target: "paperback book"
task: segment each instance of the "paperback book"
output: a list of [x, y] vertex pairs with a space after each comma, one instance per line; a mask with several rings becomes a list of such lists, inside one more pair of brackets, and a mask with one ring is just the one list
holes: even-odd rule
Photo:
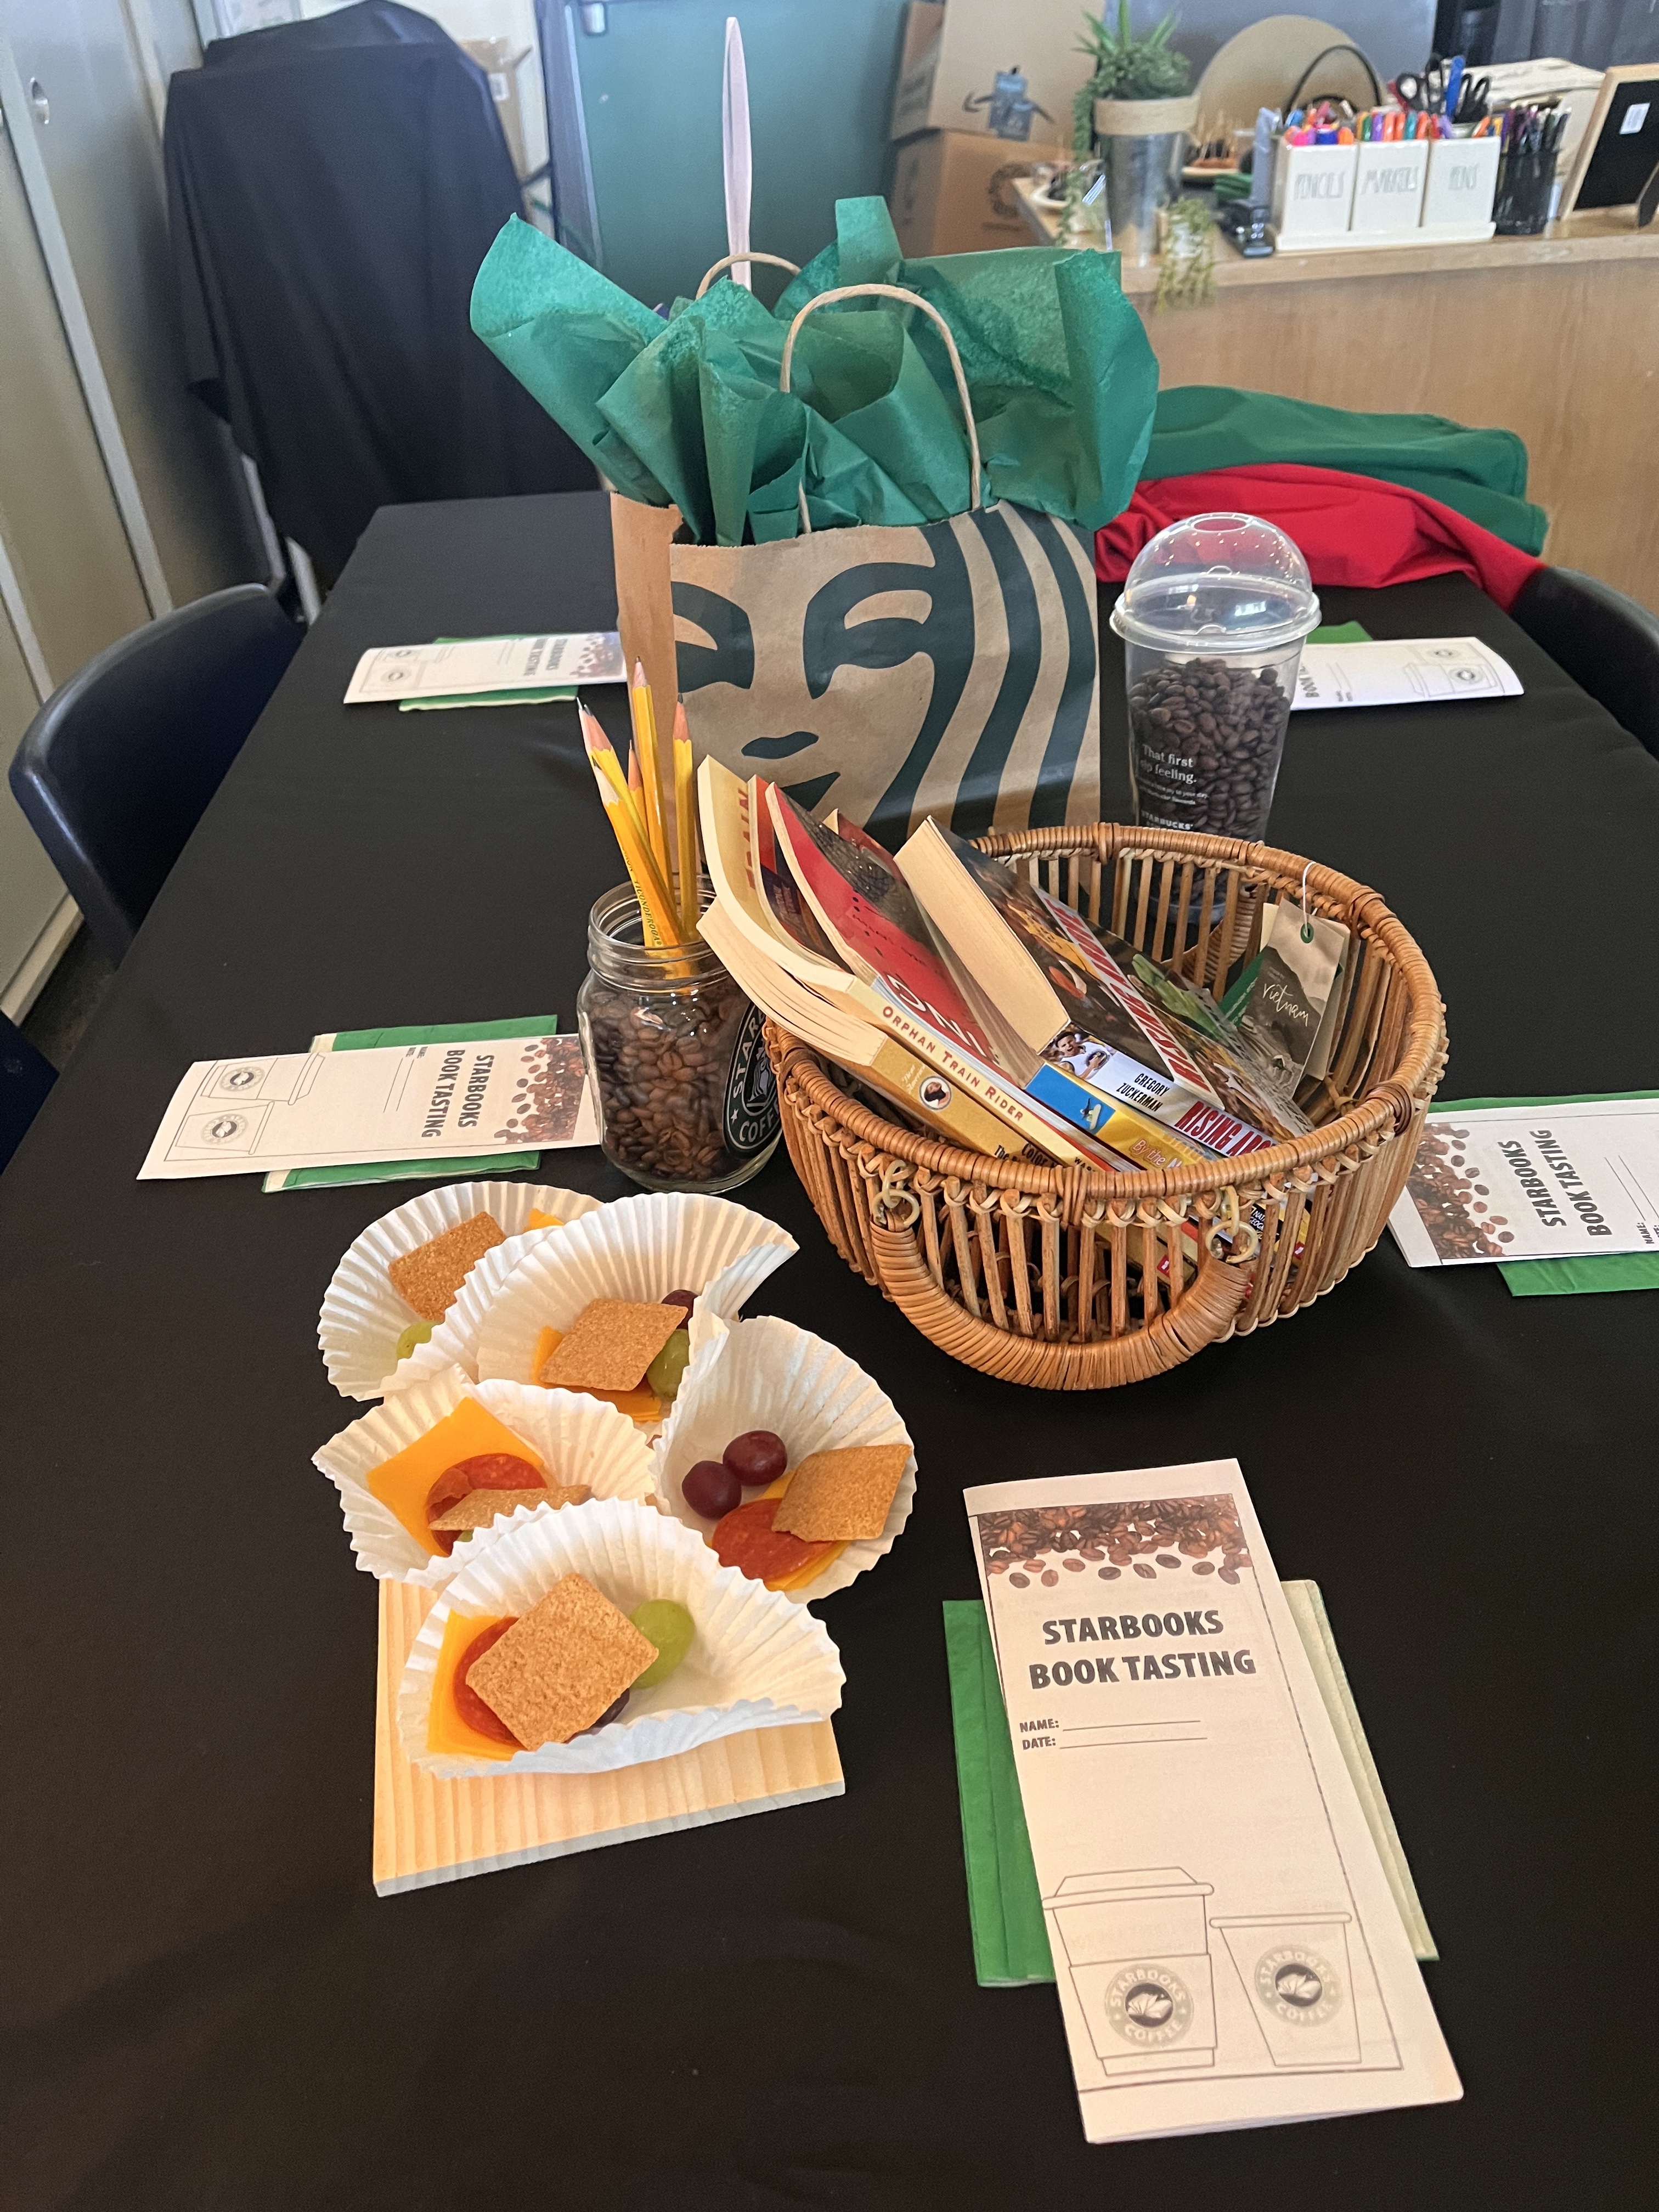
[[1306, 1130], [1308, 1124], [1265, 1065], [1253, 1069], [1250, 1051], [1218, 1009], [1120, 940], [1095, 932], [1075, 913], [935, 822], [927, 821], [896, 856], [954, 977], [988, 1032], [1000, 1058], [1032, 1094], [1087, 1130], [1118, 1103], [1152, 1116], [1202, 1148], [1200, 1156], [1237, 1156]]

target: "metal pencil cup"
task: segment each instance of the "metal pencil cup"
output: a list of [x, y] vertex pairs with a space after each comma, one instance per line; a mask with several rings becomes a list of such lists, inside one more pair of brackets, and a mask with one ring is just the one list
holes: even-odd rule
[[1504, 148], [1498, 171], [1493, 207], [1493, 218], [1497, 233], [1501, 235], [1534, 235], [1542, 233], [1548, 220], [1557, 163], [1557, 150], [1531, 149], [1517, 144]]

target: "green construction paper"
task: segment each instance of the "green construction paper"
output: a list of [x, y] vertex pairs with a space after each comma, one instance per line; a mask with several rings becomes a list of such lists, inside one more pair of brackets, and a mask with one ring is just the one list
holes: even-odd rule
[[[1518, 1297], [1602, 1294], [1626, 1291], [1659, 1289], [1659, 1253], [1637, 1253], [1496, 1263], [1511, 1293]], [[1448, 1102], [1436, 1101], [1431, 1109], [1432, 1117], [1488, 1109], [1553, 1107], [1612, 1100], [1642, 1100], [1659, 1097], [1659, 1091], [1638, 1091], [1620, 1094], [1595, 1093], [1527, 1097], [1481, 1097]]]
[[1044, 1917], [1020, 1801], [1014, 1759], [984, 1607], [981, 1601], [945, 1601], [943, 1608], [952, 1705], [965, 1865], [977, 1981], [983, 1986], [1019, 1985], [1054, 1979]]
[[1315, 629], [1308, 636], [1306, 642], [1311, 644], [1336, 644], [1372, 641], [1371, 634], [1357, 620], [1341, 623], [1324, 625]]
[[1469, 428], [1437, 415], [1354, 412], [1284, 397], [1218, 386], [1173, 387], [1158, 393], [1154, 423], [1141, 476], [1148, 481], [1253, 463], [1290, 463], [1335, 469], [1395, 483], [1431, 496], [1525, 552], [1540, 553], [1547, 525], [1546, 512], [1526, 499], [1528, 456], [1518, 435], [1501, 428]]
[[[275, 1191], [412, 1179], [462, 1179], [477, 1174], [501, 1175], [513, 1170], [536, 1167], [541, 1156], [539, 1150], [446, 1159], [440, 1163], [422, 1160], [291, 1170], [264, 1187]], [[336, 1033], [328, 1049], [343, 1051], [557, 1034], [557, 1018], [514, 1018], [493, 1022], [405, 1026]]]

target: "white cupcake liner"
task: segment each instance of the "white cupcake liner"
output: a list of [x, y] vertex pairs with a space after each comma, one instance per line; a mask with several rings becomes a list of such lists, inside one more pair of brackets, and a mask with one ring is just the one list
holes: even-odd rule
[[526, 1251], [500, 1288], [482, 1322], [476, 1352], [477, 1376], [530, 1382], [534, 1351], [544, 1327], [567, 1331], [590, 1302], [603, 1298], [656, 1303], [677, 1287], [697, 1293], [691, 1326], [694, 1349], [708, 1332], [697, 1324], [705, 1314], [729, 1322], [758, 1285], [799, 1248], [785, 1231], [765, 1218], [716, 1196], [653, 1193], [620, 1200]]
[[[379, 1218], [357, 1237], [343, 1255], [325, 1294], [319, 1315], [319, 1340], [331, 1382], [342, 1395], [368, 1401], [459, 1364], [471, 1375], [460, 1339], [452, 1336], [441, 1349], [429, 1340], [403, 1363], [393, 1362], [398, 1339], [416, 1316], [393, 1288], [386, 1271], [389, 1263], [481, 1212], [491, 1213], [508, 1243], [483, 1256], [493, 1262], [512, 1247], [514, 1261], [526, 1249], [520, 1239], [533, 1210], [568, 1223], [601, 1209], [599, 1200], [555, 1187], [501, 1181], [455, 1183], [424, 1192]], [[529, 1231], [532, 1238], [560, 1232]]]
[[[678, 1524], [620, 1501], [595, 1501], [574, 1508], [537, 1507], [510, 1524], [499, 1522], [474, 1539], [464, 1571], [451, 1582], [412, 1646], [400, 1686], [398, 1717], [405, 1749], [415, 1764], [440, 1777], [600, 1772], [672, 1756], [733, 1733], [826, 1718], [839, 1707], [843, 1674], [836, 1648], [821, 1623], [732, 1569], [722, 1568], [706, 1546]], [[451, 1611], [483, 1618], [526, 1613], [564, 1574], [580, 1572], [625, 1613], [653, 1597], [685, 1606], [696, 1625], [696, 1640], [674, 1674], [647, 1690], [634, 1692], [623, 1718], [568, 1744], [518, 1752], [506, 1760], [472, 1758], [428, 1750], [428, 1726], [436, 1668]]]
[[708, 1539], [715, 1524], [695, 1514], [680, 1491], [684, 1474], [701, 1459], [720, 1460], [732, 1439], [751, 1430], [770, 1430], [783, 1440], [791, 1468], [816, 1451], [898, 1442], [911, 1449], [881, 1535], [852, 1541], [811, 1582], [777, 1595], [801, 1606], [845, 1588], [889, 1551], [909, 1516], [915, 1492], [916, 1459], [909, 1435], [891, 1401], [866, 1373], [837, 1347], [781, 1318], [761, 1317], [742, 1322], [696, 1352], [652, 1455], [656, 1498], [660, 1511]]
[[[414, 1443], [470, 1395], [539, 1456], [550, 1479], [568, 1485], [585, 1484], [599, 1498], [649, 1508], [653, 1504], [649, 1452], [635, 1425], [615, 1408], [591, 1397], [502, 1382], [475, 1384], [457, 1368], [398, 1392], [339, 1433], [313, 1455], [313, 1463], [336, 1484], [358, 1568], [380, 1578], [441, 1589], [462, 1571], [486, 1532], [479, 1531], [446, 1558], [429, 1554], [368, 1486], [371, 1471]], [[488, 1525], [492, 1531], [550, 1507], [520, 1508]]]

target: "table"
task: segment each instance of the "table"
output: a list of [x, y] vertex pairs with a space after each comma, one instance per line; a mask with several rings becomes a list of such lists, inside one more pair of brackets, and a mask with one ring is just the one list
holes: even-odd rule
[[[1279, 253], [1246, 261], [1223, 240], [1215, 246], [1216, 300], [1202, 307], [1153, 313], [1158, 264], [1121, 265], [1122, 287], [1143, 315], [1165, 386], [1215, 383], [1276, 392], [1360, 411], [1437, 413], [1463, 423], [1510, 428], [1524, 440], [1530, 459], [1530, 496], [1550, 512], [1547, 558], [1597, 576], [1652, 607], [1659, 606], [1659, 440], [1632, 438], [1628, 426], [1659, 407], [1659, 223], [1638, 232], [1627, 210], [1573, 215], [1538, 237]], [[1059, 217], [1032, 204], [1028, 179], [1013, 185], [1034, 235], [1051, 240]]]
[[[338, 704], [361, 650], [440, 635], [604, 624], [612, 606], [604, 501], [585, 495], [382, 511], [168, 882], [83, 1045], [0, 1186], [9, 1483], [3, 1762], [11, 1913], [6, 2203], [35, 2212], [369, 2212], [544, 2205], [700, 2212], [836, 2203], [870, 2212], [962, 2207], [1502, 2208], [1636, 2203], [1647, 2002], [1632, 1954], [1650, 1838], [1635, 1779], [1652, 1682], [1636, 1624], [1652, 1464], [1651, 1297], [1513, 1302], [1493, 1271], [1411, 1275], [1388, 1243], [1314, 1310], [1145, 1386], [1092, 1397], [1030, 1395], [951, 1364], [834, 1257], [781, 1153], [744, 1194], [802, 1245], [753, 1300], [839, 1342], [890, 1392], [918, 1440], [921, 1482], [913, 1521], [888, 1560], [823, 1608], [847, 1668], [843, 1799], [381, 1901], [369, 1886], [375, 1601], [309, 1454], [357, 1412], [328, 1387], [314, 1341], [317, 1303], [341, 1250], [409, 1186], [264, 1196], [252, 1179], [139, 1185], [134, 1176], [172, 1088], [193, 1057], [291, 1048], [331, 1028], [574, 1011], [588, 902], [617, 875], [568, 708], [410, 714]], [[959, 1490], [984, 1479], [1170, 1463], [1238, 1452], [1281, 1573], [1320, 1582], [1443, 1960], [1429, 1980], [1468, 2094], [1461, 2106], [1091, 2151], [1084, 2144], [1053, 1990], [978, 1990], [972, 1978], [939, 1602], [977, 1589]], [[1421, 939], [1451, 1007], [1448, 1096], [1652, 1085], [1659, 1006], [1652, 910], [1659, 768], [1466, 582], [1448, 580], [1328, 599], [1383, 635], [1474, 630], [1513, 659], [1524, 700], [1294, 720], [1273, 834], [1380, 887]], [[1120, 649], [1106, 634], [1108, 804], [1125, 805]], [[620, 1194], [598, 1153], [562, 1153], [554, 1179]]]

